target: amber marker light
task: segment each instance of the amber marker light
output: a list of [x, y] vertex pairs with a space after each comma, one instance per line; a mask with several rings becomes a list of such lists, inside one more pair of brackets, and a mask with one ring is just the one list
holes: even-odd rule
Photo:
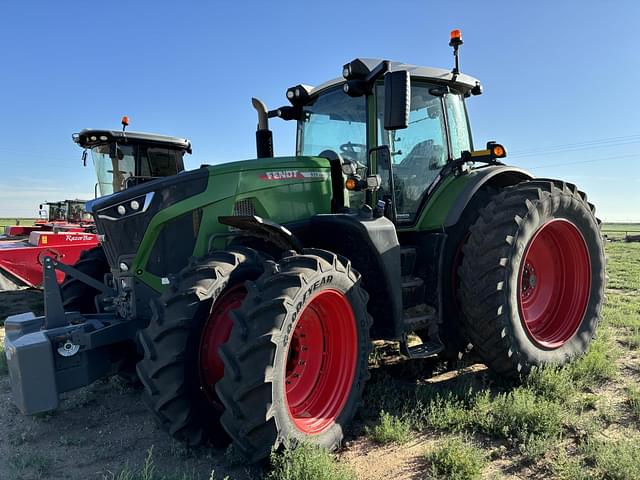
[[506, 156], [506, 152], [503, 146], [498, 144], [497, 144], [492, 147], [492, 149], [493, 155], [497, 158], [502, 158]]
[[345, 183], [345, 186], [347, 190], [355, 190], [357, 187], [357, 182], [356, 180], [352, 178], [348, 178]]
[[124, 117], [123, 115], [121, 122], [123, 126], [128, 126], [129, 124], [129, 117], [125, 115]]
[[450, 32], [450, 40], [453, 41], [461, 41], [462, 39], [461, 31], [459, 29], [455, 29]]

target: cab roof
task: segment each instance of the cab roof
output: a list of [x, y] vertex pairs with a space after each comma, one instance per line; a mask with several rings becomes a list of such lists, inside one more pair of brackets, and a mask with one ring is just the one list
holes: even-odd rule
[[[479, 80], [471, 76], [461, 73], [455, 75], [449, 70], [440, 68], [419, 66], [404, 63], [396, 61], [390, 61], [390, 71], [403, 70], [407, 70], [413, 78], [419, 78], [438, 83], [447, 85], [461, 92], [466, 96], [470, 93], [471, 89], [480, 84]], [[313, 95], [327, 88], [341, 84], [347, 81], [342, 77], [327, 81], [316, 87], [312, 88], [309, 94]], [[361, 62], [365, 64], [370, 71], [385, 60], [380, 58], [358, 58]]]
[[113, 142], [115, 141], [121, 144], [133, 143], [140, 144], [147, 144], [183, 150], [192, 153], [192, 149], [191, 142], [187, 139], [142, 132], [110, 130], [90, 129], [83, 129], [80, 133], [72, 134], [73, 141], [83, 148], [90, 148], [99, 145]]

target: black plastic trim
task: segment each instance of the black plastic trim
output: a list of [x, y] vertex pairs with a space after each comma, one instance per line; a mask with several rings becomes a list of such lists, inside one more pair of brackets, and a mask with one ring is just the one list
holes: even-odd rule
[[451, 227], [457, 223], [467, 205], [478, 190], [485, 184], [490, 183], [496, 187], [501, 187], [513, 185], [524, 180], [529, 180], [533, 178], [531, 174], [523, 169], [511, 166], [497, 165], [490, 165], [473, 170], [477, 173], [467, 184], [458, 197], [454, 205], [449, 211], [444, 223], [444, 227]]

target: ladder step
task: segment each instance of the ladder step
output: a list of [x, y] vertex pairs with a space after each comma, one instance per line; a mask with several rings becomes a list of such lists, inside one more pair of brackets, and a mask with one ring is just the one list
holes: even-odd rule
[[401, 286], [403, 305], [404, 309], [423, 303], [425, 294], [425, 285], [422, 279], [418, 277], [403, 278]]
[[411, 359], [422, 359], [432, 357], [437, 355], [444, 350], [444, 345], [439, 341], [428, 341], [421, 344], [410, 346], [406, 349], [406, 355]]
[[401, 261], [401, 276], [408, 276], [412, 275], [414, 270], [417, 252], [415, 247], [401, 247], [400, 251]]

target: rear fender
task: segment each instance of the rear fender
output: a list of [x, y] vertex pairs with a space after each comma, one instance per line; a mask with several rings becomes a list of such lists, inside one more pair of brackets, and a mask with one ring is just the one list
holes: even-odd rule
[[500, 165], [493, 165], [479, 169], [474, 170], [472, 175], [451, 206], [444, 221], [444, 227], [447, 228], [456, 225], [465, 209], [472, 200], [475, 194], [484, 186], [490, 186], [496, 188], [501, 188], [517, 184], [525, 180], [530, 180], [534, 177], [525, 170], [515, 167]]

